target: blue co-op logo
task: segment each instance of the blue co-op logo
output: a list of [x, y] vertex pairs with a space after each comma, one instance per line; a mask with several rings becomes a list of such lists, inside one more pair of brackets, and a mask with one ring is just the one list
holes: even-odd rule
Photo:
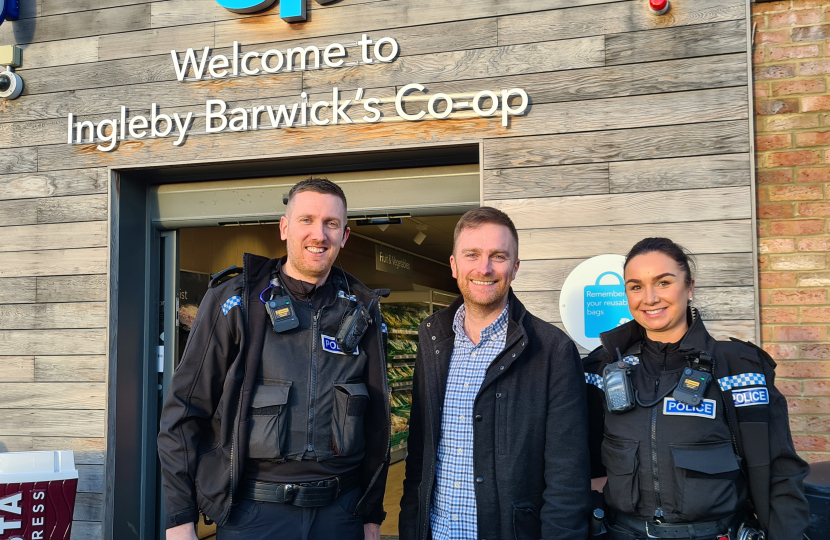
[[[265, 9], [271, 6], [277, 0], [216, 0], [221, 6], [233, 12], [240, 13], [254, 13]], [[280, 0], [280, 17], [287, 22], [306, 21], [306, 0]], [[317, 4], [328, 4], [334, 0], [317, 0]]]

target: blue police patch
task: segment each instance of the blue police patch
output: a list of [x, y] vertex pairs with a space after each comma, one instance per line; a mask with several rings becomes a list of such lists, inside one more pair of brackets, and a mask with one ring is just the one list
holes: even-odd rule
[[586, 372], [584, 372], [585, 380], [587, 384], [591, 384], [604, 391], [604, 385], [602, 377], [600, 375]]
[[[325, 351], [337, 354], [344, 355], [348, 355], [338, 345], [335, 338], [330, 336], [321, 335], [322, 341], [322, 346]], [[358, 355], [359, 351], [356, 346], [352, 355]]]
[[756, 405], [769, 404], [769, 394], [767, 388], [749, 388], [751, 389], [735, 390], [732, 391], [732, 397], [736, 407], [740, 407]]
[[350, 300], [354, 302], [357, 302], [357, 297], [353, 295], [350, 295], [345, 292], [341, 290], [339, 291], [338, 292], [338, 298], [344, 298]]
[[639, 365], [640, 361], [639, 360], [636, 356], [631, 355], [624, 357], [622, 360], [627, 363], [633, 366]]
[[232, 308], [237, 306], [241, 306], [241, 296], [231, 296], [221, 307], [223, 315], [227, 316], [229, 312]]
[[711, 419], [716, 419], [716, 401], [712, 399], [704, 399], [701, 404], [696, 407], [682, 403], [670, 397], [666, 397], [664, 400], [663, 415], [693, 416]]
[[383, 333], [388, 333], [388, 328], [386, 324], [384, 323], [383, 322], [381, 328]]

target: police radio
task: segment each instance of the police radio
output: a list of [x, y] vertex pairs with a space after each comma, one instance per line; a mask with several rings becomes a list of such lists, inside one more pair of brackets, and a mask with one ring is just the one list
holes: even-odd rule
[[695, 361], [693, 367], [688, 367], [684, 369], [682, 376], [674, 390], [672, 397], [678, 401], [687, 405], [697, 407], [702, 402], [708, 387], [712, 379], [711, 373], [713, 364], [712, 357], [702, 352]]
[[618, 414], [623, 413], [635, 407], [635, 397], [631, 380], [631, 367], [623, 361], [618, 347], [617, 349], [618, 362], [606, 365], [603, 371], [603, 382], [605, 391], [606, 403], [609, 411]]
[[352, 354], [370, 325], [372, 324], [372, 319], [369, 312], [374, 301], [373, 299], [365, 309], [362, 302], [346, 313], [335, 336], [335, 340], [340, 349], [347, 354]]

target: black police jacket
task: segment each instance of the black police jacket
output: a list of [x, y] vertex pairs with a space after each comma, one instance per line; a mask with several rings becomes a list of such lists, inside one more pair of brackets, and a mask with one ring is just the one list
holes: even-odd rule
[[[663, 371], [644, 347], [644, 330], [635, 320], [600, 335], [603, 345], [584, 359], [589, 405], [592, 477], [609, 477], [603, 494], [611, 510], [649, 520], [659, 516], [666, 522], [690, 522], [711, 521], [744, 511], [755, 512], [769, 540], [800, 539], [809, 521], [809, 509], [803, 493], [803, 480], [810, 468], [795, 452], [789, 428], [786, 401], [774, 385], [774, 362], [765, 352], [751, 344], [738, 341], [723, 342], [712, 339], [695, 309], [689, 312], [691, 327], [676, 349], [693, 360], [700, 352], [714, 357], [713, 379], [699, 407], [686, 406], [668, 395], [658, 400], [679, 381], [682, 369]], [[632, 410], [619, 414], [608, 413], [602, 382], [602, 371], [607, 364], [618, 361], [617, 347], [626, 363], [632, 366], [632, 381], [646, 407], [638, 405]]]
[[279, 369], [270, 380], [258, 379], [266, 333], [272, 331], [271, 322], [258, 295], [268, 287], [271, 274], [280, 260], [245, 254], [242, 274], [210, 288], [202, 302], [181, 361], [172, 380], [162, 413], [158, 443], [167, 516], [166, 527], [197, 521], [199, 509], [220, 525], [227, 520], [246, 458], [301, 460], [306, 452], [313, 452], [316, 460], [363, 452], [360, 470], [360, 483], [363, 493], [355, 512], [369, 522], [379, 523], [384, 519], [383, 502], [390, 444], [389, 397], [381, 319], [378, 303], [380, 294], [346, 274], [351, 294], [366, 305], [373, 300], [372, 313], [373, 322], [359, 344], [357, 355], [337, 354], [327, 332], [335, 331], [350, 300], [345, 294], [319, 312], [297, 309], [301, 327], [281, 335], [289, 354], [308, 360]]

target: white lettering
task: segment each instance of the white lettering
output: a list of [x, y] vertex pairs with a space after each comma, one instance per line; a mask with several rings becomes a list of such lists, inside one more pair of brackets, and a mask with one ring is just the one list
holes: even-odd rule
[[[378, 40], [374, 46], [373, 52], [375, 57], [381, 62], [388, 63], [394, 61], [399, 52], [399, 46], [396, 40], [390, 37], [385, 37]], [[391, 48], [389, 54], [383, 55], [382, 52], [382, 48], [384, 44], [389, 44]]]
[[[146, 117], [139, 115], [130, 119], [129, 126], [129, 132], [130, 136], [136, 139], [140, 139], [146, 136], [147, 132], [145, 130], [149, 125]], [[142, 130], [137, 132], [136, 128], [140, 128]]]
[[[529, 99], [527, 94], [523, 89], [517, 88], [502, 91], [502, 127], [508, 127], [508, 117], [511, 116], [521, 114], [526, 110], [529, 103]], [[510, 98], [515, 95], [521, 97], [520, 105], [516, 108], [510, 107], [509, 102]]]
[[41, 500], [45, 499], [46, 493], [45, 491], [37, 491], [39, 492], [34, 492], [33, 499], [34, 500]]
[[6, 522], [4, 518], [0, 515], [0, 534], [4, 534], [8, 529], [16, 529], [21, 528], [21, 521], [10, 521]]
[[380, 103], [380, 100], [377, 98], [369, 98], [364, 101], [364, 109], [368, 112], [372, 113], [374, 116], [363, 116], [363, 120], [368, 123], [374, 123], [379, 121], [381, 117], [381, 112], [378, 108], [374, 106]]
[[188, 112], [184, 123], [181, 122], [181, 118], [178, 113], [174, 113], [173, 117], [179, 132], [179, 136], [175, 142], [174, 141], [174, 146], [180, 146], [184, 141], [188, 128], [192, 121], [193, 117], [193, 112]]
[[32, 525], [35, 526], [40, 526], [44, 525], [45, 518], [43, 517], [36, 517], [32, 519]]
[[194, 51], [192, 48], [187, 49], [184, 62], [180, 64], [178, 54], [175, 50], [171, 50], [171, 54], [173, 58], [175, 71], [179, 82], [183, 81], [189, 70], [191, 65], [193, 66], [194, 74], [196, 79], [201, 79], [203, 75], [205, 66], [205, 62], [209, 54], [210, 47], [205, 47], [203, 51], [201, 63], [197, 63]]
[[[453, 101], [447, 94], [437, 93], [431, 97], [428, 103], [428, 111], [433, 118], [440, 119], [446, 118], [451, 114], [453, 106]], [[444, 111], [440, 113], [435, 110], [435, 103], [440, 100], [446, 102], [446, 107]]]
[[[97, 131], [98, 139], [102, 141], [108, 141], [110, 145], [106, 146], [98, 144], [97, 149], [100, 151], [108, 152], [114, 150], [117, 144], [117, 120], [111, 120], [107, 119], [100, 122], [97, 127]], [[105, 130], [109, 125], [110, 129], [108, 135]]]
[[397, 114], [402, 118], [406, 120], [413, 121], [420, 120], [426, 113], [426, 111], [421, 111], [413, 115], [407, 113], [403, 108], [402, 102], [404, 97], [409, 91], [416, 90], [422, 93], [425, 89], [424, 86], [416, 83], [412, 83], [404, 86], [399, 90], [396, 96], [395, 105]]
[[[483, 90], [475, 95], [472, 101], [473, 110], [479, 115], [485, 117], [492, 116], [498, 108], [498, 97], [494, 92], [487, 90]], [[491, 107], [485, 111], [481, 109], [481, 102], [482, 98], [489, 98], [491, 101]]]
[[84, 128], [88, 130], [89, 138], [89, 142], [93, 142], [92, 141], [94, 137], [95, 129], [93, 122], [89, 121], [85, 121], [76, 123], [76, 139], [78, 143], [84, 142], [83, 132]]
[[373, 42], [368, 36], [367, 34], [362, 34], [362, 39], [356, 43], [361, 46], [362, 54], [362, 62], [369, 64], [373, 63], [373, 59], [369, 55], [368, 46], [372, 44]]
[[268, 108], [265, 106], [253, 106], [251, 112], [252, 130], [258, 130], [259, 117], [262, 111], [264, 111]]
[[333, 113], [333, 124], [338, 124], [340, 119], [344, 120], [345, 123], [353, 123], [350, 117], [344, 112], [351, 102], [351, 100], [346, 100], [341, 106], [339, 103], [339, 89], [336, 87], [333, 88], [333, 103], [332, 107]]
[[[227, 119], [224, 115], [227, 108], [226, 103], [222, 100], [216, 99], [206, 100], [206, 132], [209, 133], [220, 132], [227, 127]], [[213, 127], [213, 121], [218, 119], [220, 123], [218, 127]], [[214, 106], [219, 107], [219, 110], [215, 112], [213, 110]]]
[[323, 60], [326, 66], [334, 68], [340, 67], [344, 64], [344, 60], [331, 61], [334, 58], [342, 58], [346, 56], [346, 52], [344, 46], [339, 43], [334, 43], [325, 48], [323, 55]]
[[20, 505], [22, 498], [22, 493], [17, 493], [1, 499], [0, 500], [0, 511], [1, 511], [17, 515], [20, 515], [22, 512]]
[[[284, 59], [283, 55], [281, 51], [272, 49], [262, 54], [261, 60], [261, 64], [262, 70], [268, 73], [277, 73], [282, 67], [284, 63]], [[277, 56], [278, 60], [277, 66], [272, 68], [269, 64], [269, 58], [272, 56]]]
[[230, 111], [230, 115], [234, 115], [230, 120], [229, 125], [229, 129], [236, 132], [243, 131], [247, 130], [248, 126], [247, 115], [247, 111], [243, 108], [235, 108]]
[[[173, 130], [173, 122], [169, 115], [165, 114], [157, 114], [158, 106], [155, 102], [151, 106], [151, 126], [150, 124], [151, 132], [153, 137], [166, 137]], [[157, 129], [159, 121], [164, 121], [166, 124], [165, 130], [161, 131]]]
[[247, 52], [243, 57], [241, 63], [241, 67], [244, 74], [249, 75], [256, 75], [260, 72], [259, 68], [250, 69], [249, 66], [250, 59], [255, 57], [259, 57], [259, 53], [255, 52]]
[[295, 54], [300, 54], [300, 69], [305, 71], [306, 67], [307, 56], [309, 52], [313, 53], [313, 68], [317, 70], [320, 66], [320, 50], [315, 46], [309, 46], [304, 49], [301, 47], [286, 50], [286, 54], [287, 60], [286, 71], [293, 71], [293, 62]]
[[[33, 507], [33, 512], [35, 513], [39, 513], [44, 511], [45, 507], [45, 505], [43, 504], [38, 504]], [[37, 495], [37, 493], [34, 494]]]
[[43, 537], [44, 531], [33, 531], [32, 534], [32, 540], [43, 540]]
[[227, 69], [230, 65], [229, 59], [223, 55], [218, 55], [211, 58], [208, 69], [209, 74], [214, 78], [225, 78], [228, 74]]
[[298, 104], [296, 103], [292, 106], [290, 117], [287, 108], [284, 104], [280, 105], [276, 114], [274, 112], [273, 107], [269, 106], [266, 107], [272, 127], [277, 128], [279, 127], [280, 119], [283, 119], [283, 124], [287, 127], [291, 127], [294, 125]]
[[325, 101], [318, 101], [311, 106], [310, 114], [310, 118], [312, 122], [316, 125], [327, 125], [330, 121], [330, 119], [320, 120], [317, 114], [317, 110], [322, 107], [330, 107], [330, 103]]

